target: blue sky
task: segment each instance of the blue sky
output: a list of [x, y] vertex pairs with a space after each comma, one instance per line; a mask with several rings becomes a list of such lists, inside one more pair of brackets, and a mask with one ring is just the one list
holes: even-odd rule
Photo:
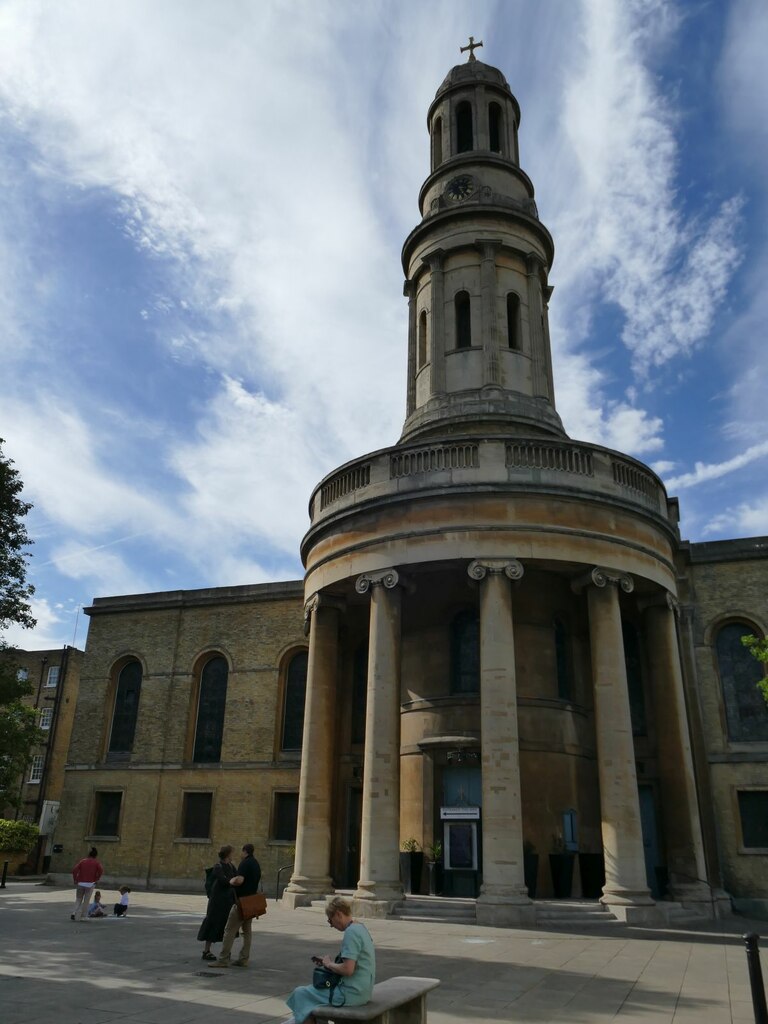
[[653, 466], [681, 502], [683, 537], [695, 541], [768, 534], [768, 347], [765, 343], [768, 266], [768, 6], [761, 0], [473, 0], [354, 0], [0, 0], [0, 431], [35, 507], [29, 517], [37, 630], [8, 632], [7, 639], [29, 649], [85, 642], [82, 607], [97, 596], [300, 578], [299, 548], [312, 486], [335, 465], [397, 440], [404, 416], [407, 327], [399, 248], [418, 218], [417, 193], [428, 171], [427, 105], [470, 34], [485, 43], [478, 57], [502, 69], [522, 107], [521, 164], [533, 180], [540, 214], [556, 240], [551, 314], [557, 405], [570, 436], [626, 451]]

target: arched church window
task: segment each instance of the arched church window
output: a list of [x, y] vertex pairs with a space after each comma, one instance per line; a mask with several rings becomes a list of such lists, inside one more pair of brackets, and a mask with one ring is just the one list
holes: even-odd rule
[[756, 633], [754, 629], [743, 623], [734, 622], [725, 625], [718, 630], [715, 643], [718, 667], [726, 714], [727, 730], [729, 739], [738, 742], [759, 742], [768, 740], [768, 708], [756, 684], [763, 675], [760, 664], [741, 643], [742, 636]]
[[451, 623], [451, 692], [456, 694], [465, 693], [478, 693], [480, 688], [479, 621], [477, 611], [468, 609], [458, 613]]
[[498, 103], [493, 102], [489, 104], [488, 112], [489, 128], [489, 147], [492, 152], [502, 153], [502, 110]]
[[425, 311], [422, 311], [419, 318], [418, 337], [418, 367], [420, 368], [424, 366], [427, 360], [427, 315]]
[[308, 657], [307, 651], [302, 651], [295, 654], [288, 665], [284, 690], [283, 722], [281, 746], [282, 751], [300, 751], [302, 746], [307, 675]]
[[351, 743], [356, 744], [361, 744], [365, 742], [367, 696], [368, 642], [359, 645], [355, 651], [353, 665], [351, 724]]
[[573, 700], [573, 680], [568, 635], [565, 625], [561, 619], [554, 619], [553, 626], [556, 669], [557, 678], [558, 698], [562, 700]]
[[457, 153], [467, 152], [473, 150], [473, 134], [472, 111], [471, 104], [467, 101], [463, 101], [458, 104], [456, 109]]
[[633, 736], [643, 736], [647, 734], [646, 708], [642, 669], [640, 641], [638, 632], [635, 626], [627, 621], [622, 621], [622, 629], [625, 663], [632, 728]]
[[435, 170], [442, 162], [442, 149], [443, 145], [442, 136], [442, 117], [437, 117], [433, 123], [432, 140], [432, 170]]
[[193, 756], [193, 761], [199, 763], [216, 763], [220, 761], [225, 713], [228, 678], [228, 665], [226, 659], [220, 655], [215, 655], [206, 661], [200, 674], [199, 692]]
[[506, 306], [507, 308], [507, 331], [508, 347], [513, 350], [519, 350], [521, 346], [520, 343], [520, 300], [518, 295], [512, 291], [507, 294]]
[[121, 668], [118, 676], [108, 752], [112, 754], [126, 754], [132, 751], [135, 733], [142, 682], [142, 667], [140, 661], [133, 659]]
[[460, 349], [471, 347], [472, 342], [471, 337], [471, 306], [469, 293], [464, 290], [457, 292], [454, 300], [455, 306], [456, 347]]

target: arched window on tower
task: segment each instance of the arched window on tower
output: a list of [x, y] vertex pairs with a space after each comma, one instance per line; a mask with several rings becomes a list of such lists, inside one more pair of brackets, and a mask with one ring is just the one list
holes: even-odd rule
[[422, 311], [419, 318], [418, 335], [418, 359], [417, 364], [419, 369], [425, 365], [427, 361], [427, 315], [425, 311]]
[[435, 170], [442, 162], [442, 148], [443, 144], [442, 137], [442, 117], [437, 117], [433, 123], [432, 138], [432, 170]]
[[471, 306], [469, 293], [463, 289], [457, 293], [454, 300], [455, 306], [456, 348], [461, 349], [471, 347], [472, 342], [471, 337]]
[[193, 761], [197, 763], [220, 763], [225, 712], [228, 677], [228, 665], [225, 658], [217, 654], [207, 660], [201, 670], [193, 755]]
[[557, 679], [558, 699], [569, 701], [573, 699], [573, 680], [568, 633], [564, 622], [560, 619], [554, 619], [553, 626], [555, 655]]
[[489, 104], [488, 112], [489, 130], [489, 147], [492, 152], [502, 153], [502, 127], [503, 123], [501, 106], [497, 103], [493, 102]]
[[457, 153], [467, 152], [473, 150], [473, 134], [472, 111], [471, 104], [467, 101], [461, 101], [456, 108], [456, 137], [457, 141], [456, 148]]
[[457, 614], [451, 624], [451, 692], [456, 694], [463, 693], [478, 693], [480, 688], [479, 619], [476, 611], [468, 609]]
[[507, 308], [507, 329], [508, 347], [513, 350], [521, 350], [520, 337], [520, 300], [518, 295], [512, 291], [507, 294], [506, 306]]
[[126, 663], [118, 674], [108, 753], [114, 755], [127, 754], [132, 751], [135, 733], [142, 682], [142, 666], [138, 660], [133, 659]]
[[633, 735], [638, 736], [643, 736], [647, 734], [646, 710], [639, 635], [635, 626], [627, 621], [622, 621], [622, 630], [625, 662], [632, 729]]
[[281, 751], [300, 751], [302, 747], [308, 659], [308, 652], [300, 651], [293, 656], [287, 668], [284, 691], [283, 722], [281, 744]]
[[742, 636], [757, 633], [754, 629], [741, 622], [731, 622], [718, 629], [715, 644], [718, 667], [726, 714], [727, 730], [729, 739], [738, 742], [768, 742], [768, 707], [757, 687], [757, 682], [763, 675], [760, 664], [741, 643]]

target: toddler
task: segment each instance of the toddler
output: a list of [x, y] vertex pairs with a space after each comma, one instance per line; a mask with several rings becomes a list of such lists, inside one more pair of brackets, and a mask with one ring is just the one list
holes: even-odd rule
[[125, 917], [127, 913], [129, 898], [129, 894], [132, 890], [127, 886], [122, 886], [119, 891], [120, 893], [120, 899], [114, 906], [114, 916], [119, 917]]
[[87, 913], [87, 918], [98, 918], [107, 916], [106, 911], [101, 901], [102, 899], [102, 895], [100, 891], [95, 891], [93, 901], [89, 907]]

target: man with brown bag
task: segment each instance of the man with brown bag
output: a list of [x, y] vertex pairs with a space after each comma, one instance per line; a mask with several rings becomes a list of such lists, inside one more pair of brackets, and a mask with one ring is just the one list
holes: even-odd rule
[[[230, 911], [225, 928], [220, 956], [217, 961], [208, 965], [212, 968], [228, 968], [232, 965], [242, 967], [247, 965], [250, 952], [252, 932], [252, 918], [242, 914], [238, 900], [257, 894], [261, 876], [260, 866], [254, 855], [254, 844], [247, 843], [242, 848], [243, 858], [237, 868], [237, 873], [229, 882], [235, 889], [236, 900]], [[242, 946], [238, 958], [231, 962], [232, 946], [239, 929], [242, 933]]]

